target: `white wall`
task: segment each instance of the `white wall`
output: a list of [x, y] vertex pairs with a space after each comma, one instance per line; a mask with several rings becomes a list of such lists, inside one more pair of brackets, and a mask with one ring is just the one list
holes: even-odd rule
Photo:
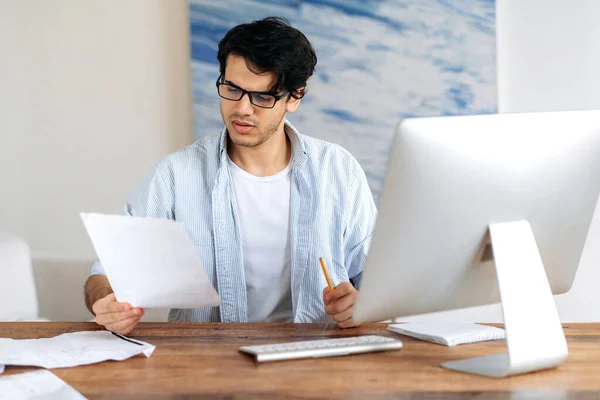
[[81, 288], [95, 255], [78, 215], [79, 211], [90, 211], [122, 213], [125, 198], [154, 164], [171, 151], [189, 144], [193, 139], [189, 52], [188, 4], [186, 0], [0, 0], [0, 227], [24, 238], [30, 244], [37, 269], [38, 288], [49, 293], [40, 295], [41, 306], [61, 297], [58, 287], [45, 287], [54, 275], [78, 297], [60, 301], [77, 302], [83, 311]]
[[[525, 112], [588, 109], [600, 109], [600, 81], [598, 77], [600, 69], [600, 0], [497, 0], [498, 83], [499, 87], [499, 112]], [[570, 292], [555, 297], [561, 319], [566, 322], [583, 321], [600, 321], [600, 212], [597, 207], [574, 284]], [[434, 316], [476, 322], [502, 322], [501, 307], [494, 305], [438, 314]], [[418, 319], [430, 317], [403, 318], [403, 320]]]
[[600, 108], [600, 81], [597, 76], [600, 69], [600, 3], [596, 0], [497, 0], [497, 21], [499, 105], [500, 112], [555, 111]]

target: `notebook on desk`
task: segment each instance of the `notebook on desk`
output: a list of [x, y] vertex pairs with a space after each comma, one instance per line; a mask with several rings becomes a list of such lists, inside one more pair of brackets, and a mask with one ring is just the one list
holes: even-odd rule
[[499, 328], [471, 323], [458, 322], [452, 321], [425, 321], [423, 322], [412, 322], [400, 324], [392, 324], [388, 326], [388, 330], [408, 336], [427, 341], [447, 346], [453, 346], [484, 341], [505, 339], [505, 331]]

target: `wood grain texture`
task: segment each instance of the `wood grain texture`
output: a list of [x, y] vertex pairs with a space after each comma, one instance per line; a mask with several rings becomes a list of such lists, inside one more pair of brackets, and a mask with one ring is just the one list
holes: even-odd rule
[[[299, 399], [314, 398], [375, 399], [392, 398], [397, 399], [430, 398], [471, 399], [496, 398], [593, 399], [600, 398], [600, 324], [564, 324], [570, 352], [568, 360], [557, 369], [498, 380], [446, 370], [440, 367], [441, 362], [506, 351], [503, 341], [478, 343], [451, 348], [421, 341], [386, 331], [386, 324], [366, 324], [354, 329], [344, 330], [313, 324], [248, 323], [141, 323], [129, 336], [157, 345], [156, 350], [150, 358], [139, 356], [120, 362], [109, 362], [51, 371], [90, 399], [220, 398], [225, 399], [250, 398], [270, 399], [277, 398]], [[256, 364], [251, 357], [237, 351], [239, 346], [359, 335], [378, 334], [402, 339], [404, 346], [402, 350], [330, 358], [312, 359]], [[0, 323], [0, 337], [17, 339], [51, 337], [62, 333], [101, 329], [94, 323], [33, 323]], [[34, 369], [8, 366], [5, 375]]]

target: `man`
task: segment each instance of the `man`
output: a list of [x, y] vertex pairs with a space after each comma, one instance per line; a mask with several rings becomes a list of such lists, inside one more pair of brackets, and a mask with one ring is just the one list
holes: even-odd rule
[[[355, 159], [339, 146], [302, 135], [286, 120], [286, 115], [297, 109], [306, 91], [307, 80], [313, 73], [317, 60], [312, 46], [303, 34], [280, 18], [268, 18], [232, 28], [219, 43], [218, 56], [221, 74], [216, 84], [225, 128], [220, 135], [203, 138], [164, 159], [126, 202], [126, 212], [133, 216], [174, 219], [183, 223], [196, 247], [208, 275], [222, 299], [221, 306], [198, 309], [172, 309], [169, 314], [169, 321], [266, 321], [327, 322], [332, 319], [342, 328], [354, 326], [352, 311], [375, 219], [376, 209], [363, 171]], [[97, 323], [116, 333], [126, 334], [132, 331], [145, 311], [117, 301], [98, 261], [93, 267], [85, 288], [86, 304], [95, 315]], [[329, 290], [318, 261], [323, 257], [336, 288]]]

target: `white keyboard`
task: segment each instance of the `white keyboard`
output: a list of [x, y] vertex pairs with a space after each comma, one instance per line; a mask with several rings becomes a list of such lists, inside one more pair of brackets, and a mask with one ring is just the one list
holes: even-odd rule
[[361, 353], [400, 349], [403, 343], [398, 339], [388, 337], [372, 335], [318, 340], [262, 345], [240, 347], [239, 351], [254, 355], [257, 362], [273, 361], [304, 358], [311, 358], [337, 356]]

